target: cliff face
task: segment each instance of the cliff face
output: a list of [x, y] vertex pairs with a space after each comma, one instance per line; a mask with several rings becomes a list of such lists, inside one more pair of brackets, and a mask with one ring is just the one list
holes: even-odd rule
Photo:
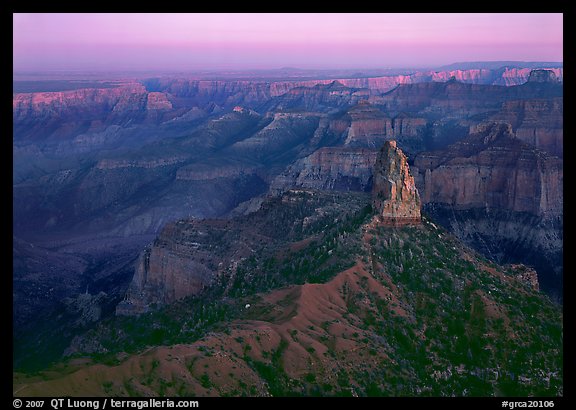
[[372, 186], [372, 174], [378, 149], [387, 141], [394, 138], [402, 148], [418, 147], [421, 151], [423, 144], [423, 132], [427, 125], [425, 118], [415, 117], [402, 113], [392, 118], [373, 105], [363, 101], [336, 117], [322, 117], [312, 141], [328, 140], [333, 144], [342, 144], [342, 146], [333, 146], [323, 147], [290, 165], [284, 172], [275, 178], [271, 185], [271, 192], [278, 194], [294, 187], [343, 191], [369, 191]]
[[386, 139], [393, 135], [393, 128], [392, 119], [386, 114], [367, 102], [363, 102], [348, 110], [345, 115], [338, 120], [346, 124], [344, 145], [370, 147], [374, 148], [382, 145]]
[[107, 127], [121, 125], [128, 123], [156, 123], [174, 118], [182, 114], [182, 109], [175, 110], [167, 94], [162, 92], [147, 92], [142, 84], [135, 82], [127, 82], [112, 88], [97, 88], [81, 89], [57, 92], [19, 93], [13, 95], [13, 120], [15, 141], [35, 141], [42, 143], [52, 140], [60, 140], [72, 139], [84, 133], [95, 133], [104, 131]]
[[561, 97], [563, 93], [562, 84], [554, 81], [530, 81], [515, 87], [507, 87], [491, 85], [469, 84], [452, 80], [445, 82], [429, 82], [401, 85], [386, 94], [372, 96], [370, 101], [381, 106], [392, 115], [404, 111], [410, 113], [418, 112], [434, 118], [455, 118], [459, 119], [499, 109], [504, 102], [512, 100], [525, 99], [536, 99]]
[[[430, 114], [446, 115], [449, 111], [459, 114], [473, 114], [499, 105], [504, 101], [515, 97], [503, 87], [477, 88], [481, 84], [493, 84], [495, 73], [490, 70], [453, 70], [440, 72], [424, 71], [406, 75], [366, 78], [347, 78], [336, 80], [277, 81], [269, 82], [258, 80], [233, 81], [229, 80], [213, 81], [171, 78], [126, 82], [111, 88], [92, 88], [55, 92], [13, 93], [13, 116], [15, 140], [71, 139], [83, 133], [101, 132], [111, 125], [158, 124], [182, 117], [194, 107], [213, 111], [210, 107], [214, 105], [230, 108], [240, 104], [263, 111], [298, 109], [328, 111], [352, 105], [367, 99], [383, 104], [392, 118], [402, 111], [416, 111], [426, 108]], [[534, 70], [531, 78], [531, 70], [521, 71], [522, 80], [513, 83], [544, 85], [556, 84], [561, 88], [558, 80], [562, 78], [562, 69]], [[533, 97], [539, 96], [537, 87], [533, 89]], [[471, 92], [475, 95], [472, 102], [469, 96]], [[477, 98], [481, 92], [487, 98]], [[509, 73], [512, 79], [517, 74]]]
[[268, 161], [275, 156], [295, 156], [295, 149], [299, 144], [306, 145], [311, 139], [319, 125], [320, 116], [314, 113], [274, 113], [266, 118], [271, 121], [265, 126], [258, 130], [248, 137], [231, 145], [226, 151], [235, 155], [248, 156], [259, 161]]
[[[478, 207], [490, 209], [503, 209], [519, 212], [526, 212], [536, 216], [555, 216], [562, 213], [563, 195], [562, 189], [563, 169], [562, 160], [535, 149], [515, 136], [511, 124], [490, 122], [476, 126], [470, 136], [442, 151], [422, 152], [415, 157], [414, 166], [415, 179], [424, 203], [443, 203], [458, 209], [468, 209]], [[284, 173], [277, 177], [272, 185], [272, 191], [279, 192], [294, 187], [337, 190], [366, 190], [371, 188], [372, 167], [376, 164], [376, 152], [372, 149], [344, 147], [324, 147], [291, 165]]]
[[[427, 75], [301, 82], [229, 81], [201, 82], [169, 80], [156, 88], [130, 81], [113, 88], [13, 95], [15, 185], [13, 230], [28, 241], [70, 243], [49, 269], [42, 265], [43, 272], [63, 271], [74, 252], [83, 257], [105, 245], [122, 250], [132, 241], [148, 242], [139, 235], [156, 235], [168, 222], [187, 217], [216, 217], [267, 191], [271, 182], [284, 168], [288, 170], [274, 181], [279, 192], [293, 187], [345, 191], [371, 191], [378, 147], [392, 138], [410, 159], [427, 147], [440, 120], [457, 122], [453, 133], [434, 146], [440, 148], [477, 130], [476, 123], [487, 117], [510, 123], [517, 140], [531, 143], [556, 155], [562, 156], [562, 87], [549, 72], [536, 72], [518, 87], [435, 82]], [[468, 143], [453, 151], [422, 154], [437, 165], [413, 174], [426, 211], [443, 222], [457, 235], [498, 261], [525, 262], [536, 268], [545, 291], [554, 282], [555, 290], [561, 289], [562, 261], [562, 162], [514, 144]], [[161, 303], [199, 292], [220, 274], [219, 265], [200, 252], [201, 237], [154, 247], [140, 259], [133, 293], [145, 295], [144, 304]], [[47, 258], [37, 253], [21, 269], [26, 278], [17, 285], [25, 290], [25, 297], [16, 289], [22, 305], [51, 296], [50, 276], [39, 277], [35, 264]], [[436, 80], [453, 77], [458, 81], [487, 82], [484, 72], [451, 72], [435, 76]], [[265, 112], [279, 102], [283, 102], [288, 112]], [[97, 256], [109, 267], [119, 263], [106, 256]], [[126, 286], [133, 268], [120, 272]], [[263, 241], [269, 241], [279, 228], [274, 225]], [[188, 253], [197, 256], [192, 263], [181, 260]], [[81, 276], [91, 280], [98, 267]], [[249, 250], [234, 255], [235, 260], [249, 254]], [[384, 96], [379, 93], [402, 84]], [[140, 251], [130, 248], [131, 257]]]
[[202, 264], [188, 258], [171, 249], [154, 247], [141, 255], [137, 263], [134, 276], [124, 301], [119, 304], [116, 309], [117, 314], [124, 315], [137, 314], [147, 311], [150, 306], [169, 304], [183, 297], [199, 293], [214, 280], [214, 274]]
[[173, 109], [172, 103], [169, 100], [166, 93], [156, 92], [150, 92], [147, 96], [147, 101], [146, 110], [169, 110]]
[[498, 107], [506, 98], [506, 89], [502, 87], [461, 83], [453, 79], [447, 82], [429, 82], [401, 85], [388, 93], [381, 96], [374, 96], [371, 101], [384, 107], [386, 111], [393, 114], [403, 112], [413, 113], [418, 112], [437, 117], [456, 116], [460, 118], [482, 112], [493, 107]]
[[522, 263], [536, 268], [541, 288], [554, 298], [562, 301], [563, 249], [563, 160], [524, 143], [513, 135], [511, 124], [502, 123], [487, 123], [477, 127], [475, 133], [442, 151], [421, 153], [416, 156], [413, 169], [416, 176], [416, 184], [421, 192], [425, 211], [434, 219], [445, 226], [466, 243], [499, 263]]
[[415, 158], [415, 166], [418, 170], [420, 184], [424, 202], [445, 203], [458, 209], [475, 208], [497, 208], [528, 213], [539, 216], [562, 214], [563, 195], [562, 191], [563, 169], [561, 160], [545, 154], [522, 142], [514, 136], [511, 125], [504, 123], [489, 123], [478, 126], [475, 133], [462, 141], [451, 146], [445, 151], [422, 153]]
[[74, 115], [112, 109], [118, 111], [125, 109], [135, 110], [139, 108], [140, 104], [135, 105], [131, 104], [146, 95], [146, 89], [139, 83], [129, 83], [112, 88], [94, 88], [55, 92], [19, 93], [13, 94], [13, 120], [18, 121], [29, 117], [38, 118], [52, 114], [63, 114], [72, 111]]
[[387, 141], [377, 156], [374, 172], [374, 179], [372, 191], [373, 199], [373, 205], [380, 219], [385, 223], [393, 225], [419, 224], [421, 220], [420, 210], [421, 206], [420, 198], [408, 165], [407, 158], [397, 146], [395, 141]]
[[428, 124], [427, 119], [417, 115], [412, 115], [402, 112], [392, 116], [366, 100], [362, 100], [358, 104], [351, 107], [347, 110], [333, 116], [328, 116], [326, 132], [333, 136], [330, 145], [340, 144], [350, 147], [360, 147], [375, 150], [382, 146], [386, 140], [396, 139], [403, 149], [409, 148], [409, 151], [421, 151], [424, 147], [425, 134]]
[[[386, 93], [401, 84], [411, 84], [427, 82], [444, 82], [454, 79], [459, 82], [471, 84], [496, 85], [504, 85], [509, 86], [522, 84], [528, 81], [532, 68], [505, 68], [504, 70], [498, 69], [465, 69], [432, 71], [426, 70], [407, 75], [396, 75], [379, 77], [359, 78], [345, 78], [337, 79], [337, 81], [347, 87], [356, 88], [366, 88], [377, 93]], [[272, 95], [281, 95], [292, 84], [284, 82], [276, 82], [271, 84]], [[318, 84], [327, 84], [329, 80], [309, 80], [311, 81], [298, 82], [296, 86], [305, 86], [309, 87]], [[558, 80], [561, 81], [563, 77], [563, 68], [551, 68], [546, 70], [553, 72]]]
[[292, 188], [299, 188], [342, 191], [366, 191], [371, 190], [372, 170], [376, 161], [377, 151], [363, 148], [327, 147], [318, 150], [309, 156], [302, 159], [289, 166], [287, 170], [276, 178], [271, 185], [271, 192], [278, 194]]
[[525, 142], [559, 157], [563, 157], [563, 98], [552, 98], [550, 99], [538, 99], [514, 100], [503, 103], [501, 110], [496, 114], [490, 117], [491, 120], [504, 121], [511, 124], [517, 138]]
[[556, 73], [557, 71], [546, 69], [538, 69], [530, 71], [528, 82], [540, 82], [538, 83], [547, 82], [557, 82], [559, 81], [558, 77]]
[[[198, 294], [213, 282], [218, 272], [218, 263], [215, 255], [211, 254], [205, 243], [206, 239], [202, 232], [203, 224], [192, 221], [181, 220], [167, 224], [151, 247], [142, 252], [137, 261], [135, 273], [124, 300], [116, 307], [116, 313], [120, 315], [131, 315], [145, 312], [155, 305], [162, 305], [171, 303], [186, 296]], [[219, 231], [225, 227], [227, 223], [217, 224], [207, 222], [204, 227]]]
[[333, 112], [352, 105], [368, 98], [371, 90], [349, 87], [338, 81], [325, 82], [327, 81], [319, 81], [316, 85], [311, 84], [304, 86], [291, 86], [281, 87], [287, 89], [285, 93], [272, 96], [268, 102], [259, 105], [258, 110], [275, 111], [292, 111]]
[[[199, 294], [216, 282], [224, 286], [231, 292], [235, 282], [244, 279], [250, 272], [238, 272], [238, 266], [261, 249], [270, 250], [271, 260], [285, 252], [296, 251], [307, 243], [301, 243], [306, 234], [321, 235], [337, 221], [341, 221], [365, 208], [369, 197], [365, 194], [334, 193], [326, 195], [321, 192], [306, 190], [292, 190], [275, 197], [267, 197], [254, 212], [229, 219], [184, 219], [168, 223], [151, 246], [140, 254], [136, 267], [136, 271], [125, 298], [117, 307], [116, 313], [120, 315], [133, 315], [152, 310], [154, 306], [168, 304], [184, 297]], [[276, 250], [283, 247], [287, 249], [273, 256]]]
[[493, 120], [509, 122], [512, 126], [517, 138], [525, 142], [559, 157], [563, 156], [563, 96], [548, 95], [550, 90], [558, 88], [560, 71], [552, 69], [530, 71], [525, 88], [537, 90], [548, 87], [548, 92], [543, 92], [533, 98], [524, 98], [520, 100], [513, 100], [504, 102], [499, 112], [489, 118]]
[[[502, 70], [484, 69], [476, 69], [437, 71], [425, 70], [406, 75], [395, 75], [376, 77], [300, 80], [286, 81], [274, 81], [270, 82], [254, 80], [208, 80], [163, 78], [145, 82], [149, 90], [166, 92], [178, 97], [193, 98], [199, 102], [212, 101], [227, 105], [240, 103], [250, 105], [260, 103], [264, 100], [281, 96], [297, 88], [309, 88], [321, 85], [328, 85], [336, 81], [345, 87], [357, 89], [361, 88], [370, 90], [376, 93], [386, 93], [401, 84], [410, 84], [426, 82], [444, 82], [453, 78], [460, 82], [474, 84], [520, 85], [528, 80], [531, 70], [527, 68], [519, 69], [515, 68]], [[554, 73], [561, 80], [563, 72], [562, 68], [553, 68]]]
[[[557, 80], [560, 81], [563, 79], [563, 68], [547, 68], [544, 70], [534, 70], [530, 68], [510, 68], [506, 67], [500, 74], [494, 82], [495, 85], [501, 85], [508, 86], [519, 85], [529, 81], [532, 71], [545, 71], [552, 72]], [[550, 76], [547, 73], [546, 76]]]
[[393, 135], [395, 138], [416, 137], [421, 137], [421, 133], [425, 128], [427, 124], [427, 119], [419, 117], [414, 117], [410, 116], [405, 113], [401, 113], [393, 119], [392, 127], [393, 131]]
[[[427, 213], [446, 226], [460, 238], [486, 255], [500, 262], [526, 263], [537, 268], [545, 291], [561, 288], [560, 280], [562, 271], [563, 163], [561, 159], [543, 152], [524, 142], [515, 135], [510, 123], [488, 122], [475, 127], [472, 134], [442, 151], [421, 152], [416, 155], [412, 169], [415, 184], [420, 193], [421, 201]], [[344, 147], [324, 147], [293, 164], [272, 182], [271, 191], [278, 194], [294, 187], [346, 191], [368, 191], [377, 185], [374, 169], [384, 169], [383, 160], [376, 166], [377, 152], [371, 149]], [[386, 186], [390, 197], [393, 188], [384, 178], [378, 177]], [[406, 206], [407, 210], [399, 210], [409, 216], [414, 207]], [[396, 187], [396, 192], [401, 198], [402, 188]], [[391, 204], [388, 209], [397, 210]]]

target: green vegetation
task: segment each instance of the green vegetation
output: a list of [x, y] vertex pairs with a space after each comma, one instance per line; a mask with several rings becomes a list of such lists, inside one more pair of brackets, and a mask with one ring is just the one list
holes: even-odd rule
[[558, 308], [544, 295], [532, 292], [522, 284], [485, 271], [481, 257], [470, 260], [462, 257], [462, 245], [444, 231], [442, 240], [438, 240], [438, 231], [424, 227], [410, 227], [394, 229], [380, 227], [373, 233], [378, 240], [372, 246], [373, 256], [401, 291], [401, 307], [407, 314], [403, 316], [398, 315], [385, 300], [372, 300], [373, 309], [365, 313], [363, 322], [366, 327], [383, 336], [391, 347], [386, 352], [402, 366], [405, 389], [393, 390], [395, 395], [450, 395], [483, 396], [496, 394], [513, 395], [557, 395], [562, 393], [562, 318]]
[[200, 378], [200, 382], [202, 386], [203, 387], [208, 389], [212, 387], [213, 385], [207, 373], [203, 373], [201, 377]]
[[[289, 285], [296, 284], [325, 282], [339, 272], [352, 266], [354, 262], [352, 255], [361, 251], [359, 228], [371, 216], [372, 208], [366, 204], [368, 196], [361, 194], [327, 194], [302, 192], [292, 194], [297, 199], [288, 206], [282, 203], [280, 198], [272, 199], [270, 204], [264, 211], [249, 215], [239, 222], [243, 225], [259, 226], [258, 234], [269, 232], [277, 241], [262, 243], [256, 253], [239, 263], [232, 282], [226, 277], [199, 296], [186, 298], [137, 317], [113, 317], [105, 320], [82, 336], [87, 340], [92, 340], [103, 348], [107, 353], [93, 355], [94, 360], [102, 363], [117, 364], [117, 354], [121, 352], [136, 353], [150, 346], [168, 345], [194, 342], [211, 330], [226, 331], [227, 327], [222, 324], [246, 314], [243, 307], [247, 302], [252, 303], [257, 299], [256, 294]], [[205, 234], [215, 253], [222, 252], [229, 247], [229, 242], [238, 239], [238, 233], [229, 228], [224, 238], [219, 230], [206, 228]], [[317, 239], [303, 243], [302, 249], [293, 249], [292, 245], [311, 237]], [[321, 209], [322, 214], [318, 217], [316, 209]], [[307, 224], [302, 223], [308, 217]]]
[[[85, 336], [109, 352], [94, 359], [101, 362], [116, 360], [118, 352], [138, 352], [149, 346], [194, 342], [210, 331], [230, 332], [228, 323], [237, 318], [262, 318], [267, 312], [257, 304], [261, 301], [258, 293], [294, 284], [325, 282], [363, 258], [370, 275], [391, 292], [386, 298], [371, 290], [367, 278], [359, 277], [355, 287], [344, 285], [339, 289], [347, 307], [343, 317], [359, 329], [347, 332], [341, 337], [362, 345], [358, 356], [374, 365], [346, 368], [347, 354], [335, 350], [337, 336], [329, 331], [338, 321], [327, 321], [298, 330], [292, 328], [276, 349], [262, 353], [262, 360], [256, 360], [248, 341], [241, 337], [236, 338], [242, 349], [242, 359], [264, 381], [268, 392], [274, 396], [316, 395], [361, 396], [555, 396], [563, 394], [563, 328], [561, 310], [545, 296], [533, 291], [504, 270], [477, 255], [444, 231], [424, 222], [422, 226], [396, 228], [380, 226], [368, 230], [371, 240], [364, 241], [361, 228], [373, 214], [363, 197], [342, 207], [337, 202], [351, 197], [335, 195], [333, 208], [326, 207], [327, 198], [302, 195], [291, 207], [273, 205], [263, 214], [250, 216], [247, 223], [257, 225], [255, 218], [274, 218], [278, 240], [264, 244], [238, 265], [232, 280], [225, 278], [199, 296], [187, 298], [136, 318], [117, 317], [105, 321]], [[289, 344], [304, 341], [309, 332], [317, 333], [316, 340], [329, 349], [321, 354], [307, 343], [303, 347], [314, 361], [327, 358], [337, 364], [329, 379], [310, 368], [295, 379], [285, 372], [283, 356]], [[256, 395], [255, 388], [239, 381], [237, 394]], [[199, 382], [206, 388], [219, 387], [205, 372]], [[214, 240], [223, 248], [226, 240], [214, 235]], [[243, 308], [247, 302], [254, 306], [248, 310]], [[314, 218], [322, 206], [322, 217]], [[262, 229], [273, 229], [265, 222]], [[206, 356], [213, 354], [200, 347]]]

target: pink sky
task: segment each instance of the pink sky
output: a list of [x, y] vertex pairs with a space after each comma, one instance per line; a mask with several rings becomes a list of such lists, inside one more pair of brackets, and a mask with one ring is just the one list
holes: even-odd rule
[[563, 19], [560, 13], [444, 14], [348, 14], [344, 13], [310, 14], [53, 14], [13, 14], [13, 42], [14, 70], [178, 70], [216, 68], [278, 68], [288, 66], [304, 68], [363, 68], [413, 66], [436, 66], [460, 61], [503, 60], [542, 61], [563, 61]]

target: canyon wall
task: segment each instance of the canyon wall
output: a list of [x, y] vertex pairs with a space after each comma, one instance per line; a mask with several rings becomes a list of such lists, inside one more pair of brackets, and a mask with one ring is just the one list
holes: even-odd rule
[[372, 172], [376, 159], [377, 151], [364, 148], [326, 147], [319, 149], [309, 156], [299, 160], [287, 168], [285, 172], [275, 178], [270, 189], [272, 193], [279, 194], [291, 188], [299, 188], [344, 191], [370, 191], [372, 184]]
[[413, 168], [417, 169], [419, 185], [423, 187], [422, 193], [424, 202], [444, 203], [459, 209], [479, 207], [486, 208], [506, 209], [518, 212], [525, 212], [538, 216], [554, 216], [562, 213], [563, 197], [563, 168], [561, 159], [546, 154], [524, 143], [514, 135], [510, 123], [485, 123], [476, 127], [476, 132], [444, 151], [420, 153], [415, 159]]
[[514, 135], [510, 123], [485, 123], [476, 127], [475, 133], [442, 151], [420, 153], [415, 157], [413, 170], [424, 205], [423, 209], [429, 216], [449, 229], [459, 238], [483, 254], [500, 263], [522, 263], [532, 266], [536, 269], [541, 288], [556, 300], [562, 301], [563, 275], [563, 160], [529, 145]]

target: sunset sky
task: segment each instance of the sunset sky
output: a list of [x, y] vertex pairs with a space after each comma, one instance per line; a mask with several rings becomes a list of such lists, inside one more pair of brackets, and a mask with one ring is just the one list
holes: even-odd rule
[[174, 70], [277, 68], [285, 67], [322, 68], [429, 67], [463, 61], [517, 60], [524, 61], [563, 61], [563, 15], [557, 13], [487, 14], [355, 14], [113, 14], [13, 14], [13, 43], [14, 71], [58, 70]]

